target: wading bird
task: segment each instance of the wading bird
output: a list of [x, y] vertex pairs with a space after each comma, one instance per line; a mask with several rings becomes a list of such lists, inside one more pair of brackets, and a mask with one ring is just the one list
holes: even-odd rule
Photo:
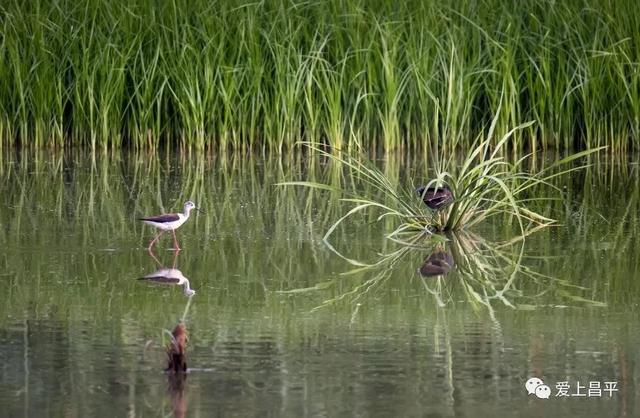
[[177, 241], [175, 230], [188, 220], [190, 213], [190, 211], [194, 209], [201, 212], [201, 210], [197, 209], [194, 203], [188, 200], [184, 205], [184, 213], [174, 213], [142, 218], [137, 218], [140, 220], [161, 230], [161, 231], [150, 243], [148, 249], [150, 252], [154, 243], [161, 237], [164, 232], [171, 230], [173, 234], [174, 244], [174, 250], [180, 251]]
[[431, 209], [435, 211], [438, 211], [454, 201], [452, 190], [447, 186], [438, 187], [434, 186], [422, 186], [415, 190], [421, 197], [425, 204]]

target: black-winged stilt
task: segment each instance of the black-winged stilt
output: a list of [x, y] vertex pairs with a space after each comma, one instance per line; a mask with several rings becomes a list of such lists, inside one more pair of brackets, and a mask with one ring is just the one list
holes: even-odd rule
[[154, 243], [161, 237], [164, 232], [171, 230], [173, 234], [174, 244], [174, 250], [180, 250], [177, 241], [175, 230], [188, 220], [190, 213], [190, 211], [194, 209], [202, 212], [201, 210], [197, 209], [194, 203], [188, 200], [184, 205], [184, 212], [180, 213], [162, 214], [162, 215], [140, 218], [138, 219], [161, 230], [161, 231], [150, 243], [148, 249], [150, 252]]

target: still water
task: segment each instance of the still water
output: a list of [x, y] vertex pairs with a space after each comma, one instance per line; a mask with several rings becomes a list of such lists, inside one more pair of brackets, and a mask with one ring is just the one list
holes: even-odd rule
[[[331, 242], [342, 258], [321, 240], [328, 227], [351, 207], [333, 193], [274, 185], [280, 181], [311, 178], [328, 183], [349, 183], [350, 177], [340, 167], [301, 160], [194, 156], [113, 156], [4, 154], [0, 170], [0, 408], [2, 416], [226, 416], [430, 417], [451, 416], [636, 416], [640, 413], [638, 299], [640, 292], [638, 241], [640, 200], [637, 164], [598, 162], [593, 168], [555, 180], [565, 199], [541, 208], [562, 223], [530, 235], [525, 242], [507, 243], [514, 233], [507, 219], [497, 219], [448, 242], [399, 249], [383, 238], [389, 227], [372, 215], [336, 231]], [[194, 214], [177, 232], [182, 251], [174, 253], [169, 233], [150, 255], [145, 248], [156, 232], [135, 218], [179, 209], [190, 198], [206, 212]], [[167, 335], [182, 318], [188, 331], [188, 378], [178, 386], [165, 375]], [[428, 178], [421, 163], [393, 159], [379, 162], [384, 172], [397, 182]], [[455, 253], [456, 265], [445, 274], [424, 278], [418, 271], [433, 253]], [[184, 287], [138, 280], [165, 267], [184, 278], [195, 294], [188, 298]], [[528, 395], [525, 382], [538, 377], [549, 387], [548, 400], [543, 390]], [[344, 258], [379, 265], [361, 270]]]

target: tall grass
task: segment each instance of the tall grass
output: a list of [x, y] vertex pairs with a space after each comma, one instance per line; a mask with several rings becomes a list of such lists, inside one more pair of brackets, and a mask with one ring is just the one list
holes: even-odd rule
[[0, 140], [4, 146], [57, 147], [81, 144], [96, 149], [128, 147], [153, 148], [163, 145], [227, 150], [245, 148], [284, 151], [301, 139], [344, 148], [356, 139], [369, 148], [422, 150], [433, 146], [466, 147], [488, 126], [501, 101], [504, 107], [497, 128], [497, 138], [526, 119], [538, 122], [519, 134], [514, 147], [534, 150], [540, 148], [573, 149], [607, 145], [616, 152], [640, 149], [640, 13], [634, 1], [601, 2], [588, 0], [512, 2], [494, 0], [437, 2], [412, 0], [403, 2], [353, 0], [318, 2], [273, 0], [260, 2], [187, 0], [108, 2], [100, 0], [39, 0], [31, 2], [3, 2], [0, 9]]

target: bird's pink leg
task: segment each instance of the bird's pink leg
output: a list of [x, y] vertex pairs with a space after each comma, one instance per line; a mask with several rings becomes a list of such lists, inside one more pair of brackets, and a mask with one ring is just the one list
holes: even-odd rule
[[174, 241], [174, 250], [179, 251], [181, 250], [177, 242], [176, 234], [174, 229], [173, 231], [172, 229]]
[[177, 268], [176, 267], [177, 260], [179, 253], [179, 251], [175, 251], [174, 254], [172, 266], [173, 269]]
[[148, 247], [148, 250], [151, 252], [153, 244], [160, 238], [165, 231], [161, 231], [150, 243]]
[[149, 249], [148, 251], [149, 255], [153, 258], [157, 265], [161, 268], [163, 268], [163, 266], [159, 259], [157, 258], [152, 249]]

